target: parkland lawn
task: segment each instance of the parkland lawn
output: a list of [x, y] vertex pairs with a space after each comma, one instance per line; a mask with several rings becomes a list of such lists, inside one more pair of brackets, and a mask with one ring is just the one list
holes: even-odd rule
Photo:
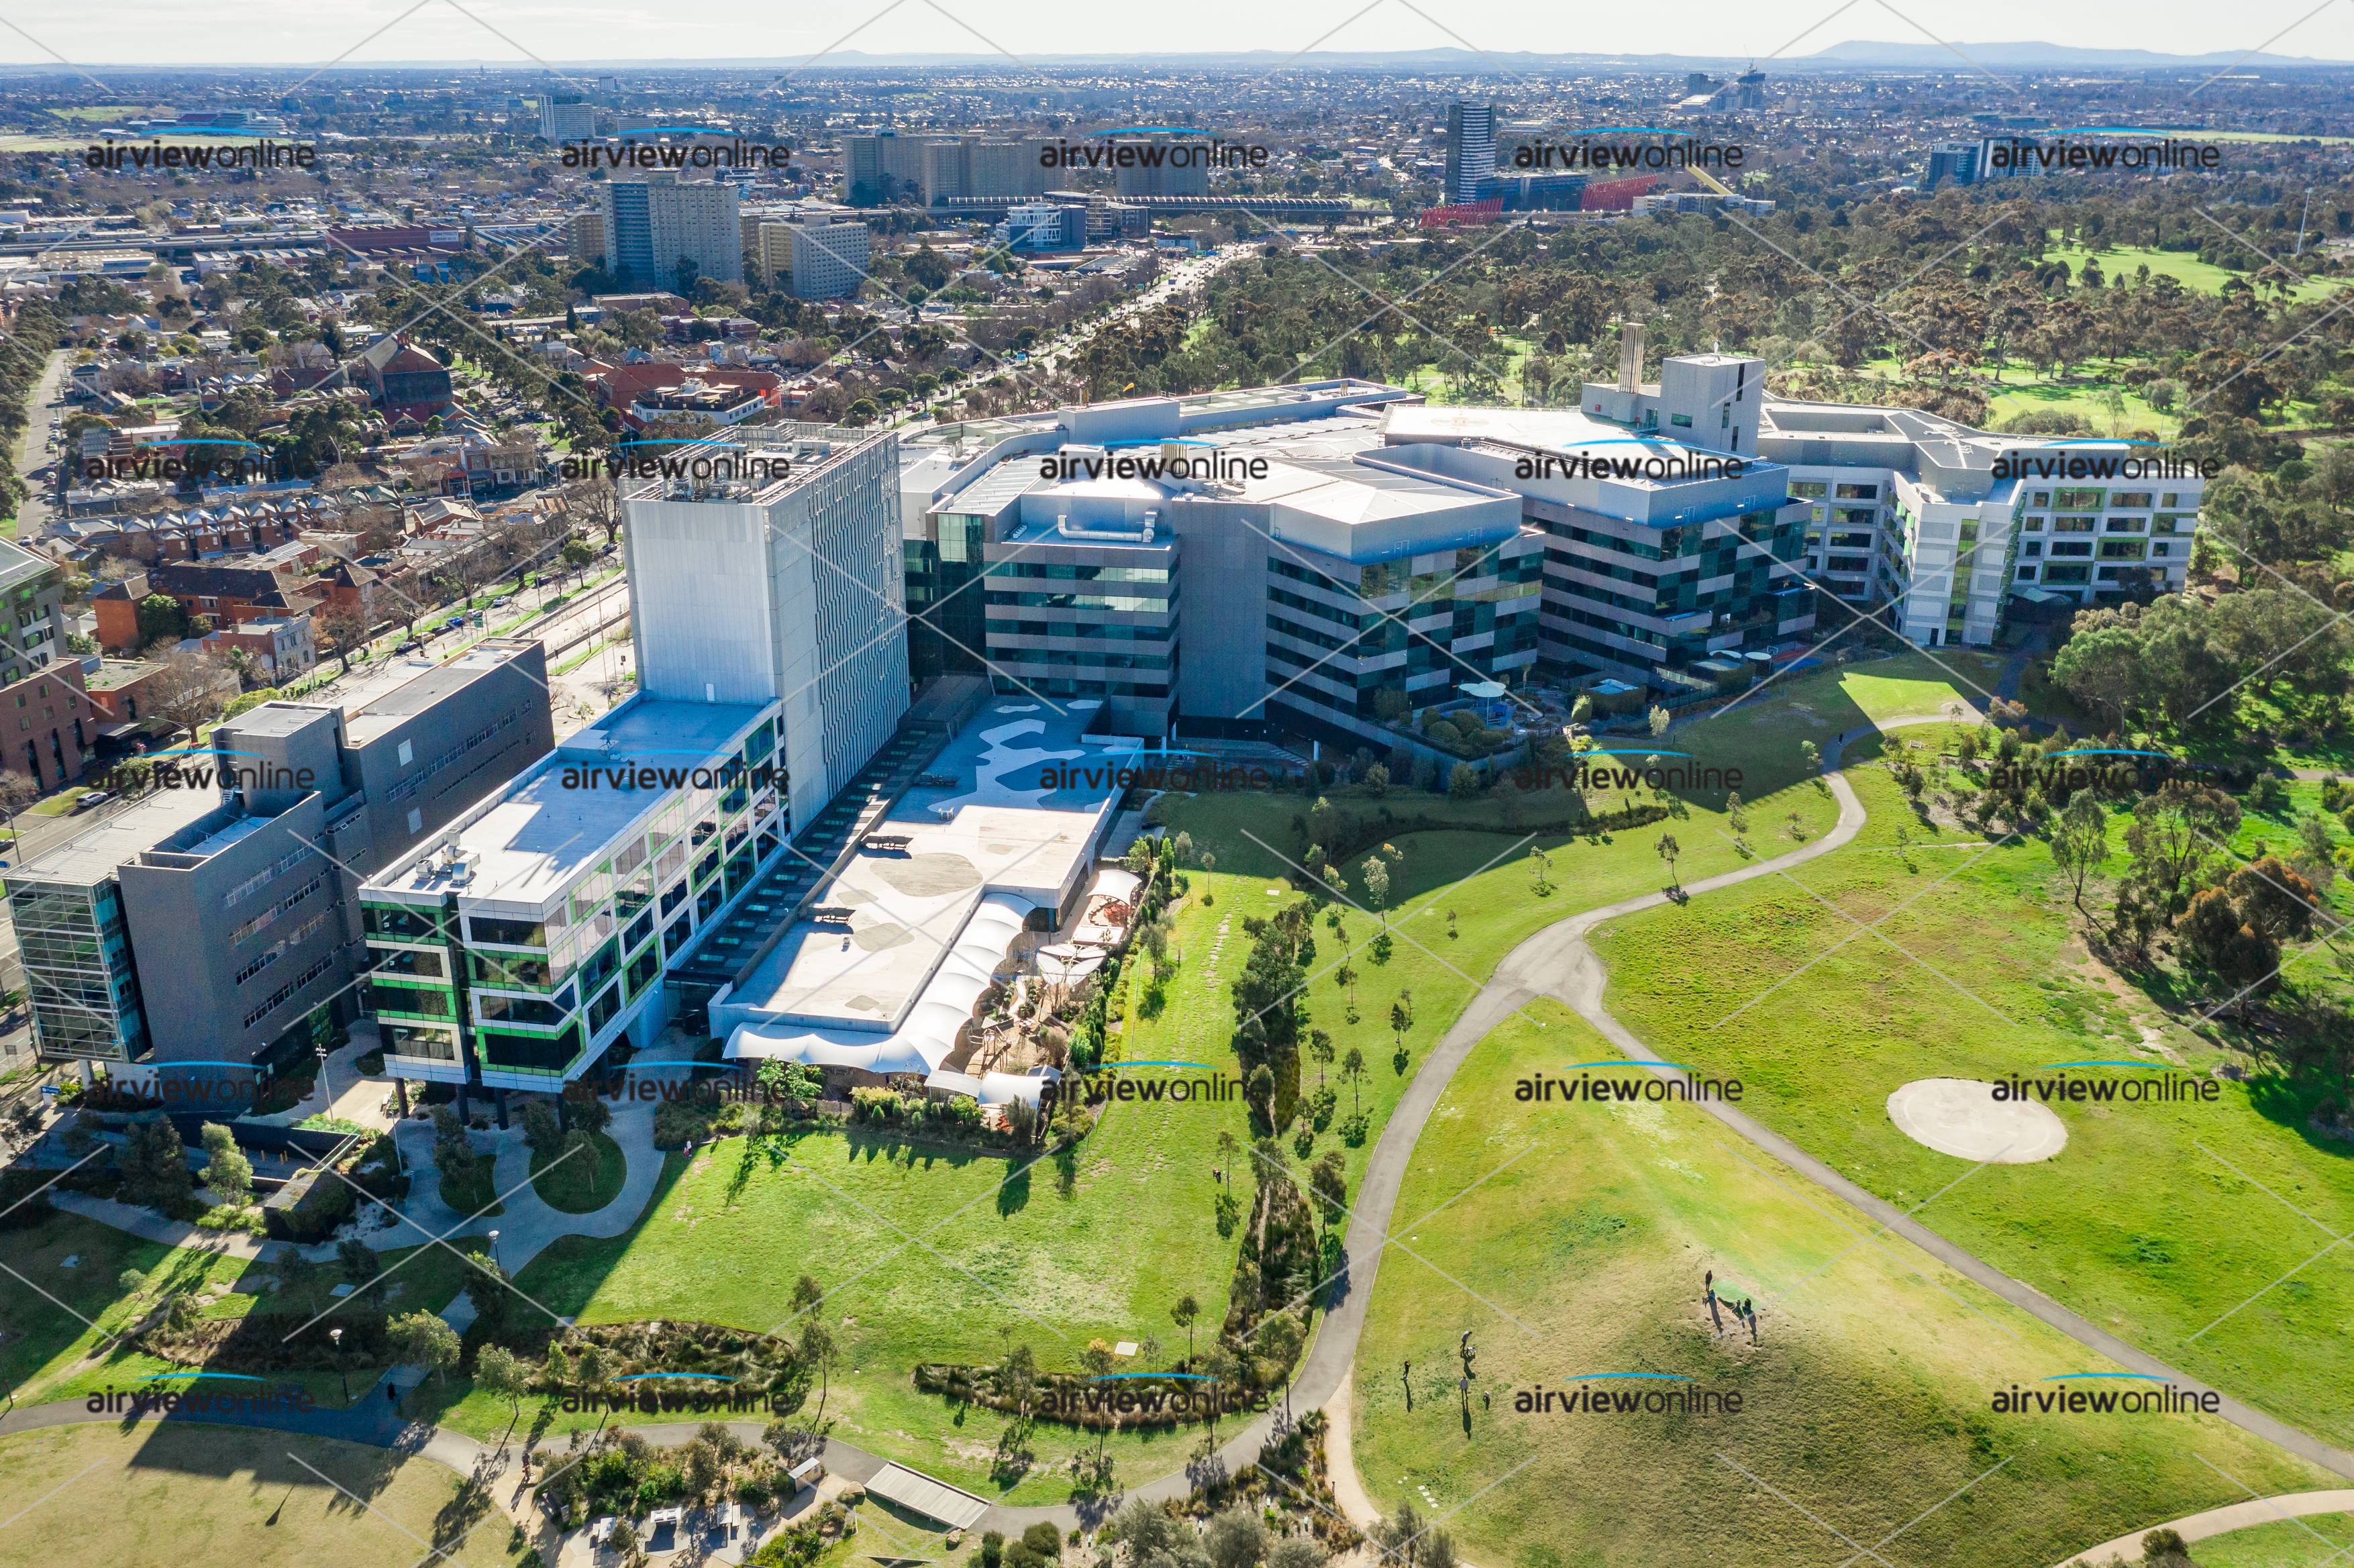
[[[1422, 1137], [1399, 1201], [1402, 1244], [1382, 1258], [1353, 1384], [1353, 1452], [1360, 1477], [1378, 1505], [1443, 1514], [1466, 1560], [1530, 1568], [1835, 1563], [1866, 1542], [1902, 1563], [2041, 1568], [2097, 1542], [2243, 1495], [2194, 1453], [2264, 1492], [2330, 1484], [2318, 1471], [2211, 1416], [1995, 1414], [1994, 1392], [2059, 1374], [2117, 1370], [1894, 1237], [1865, 1242], [1871, 1224], [1686, 1105], [1534, 1103], [1515, 1097], [1519, 1081], [1617, 1054], [1569, 1010], [1546, 1000], [1488, 1035], [1457, 1075]], [[1568, 1414], [1516, 1409], [1519, 1394], [1691, 1388], [1742, 1396], [1738, 1413]], [[1758, 1343], [1726, 1312], [1719, 1339], [1701, 1298], [1708, 1271], [1722, 1294], [1760, 1302]], [[1478, 1359], [1469, 1400], [1458, 1393], [1459, 1336], [1469, 1330]]]
[[2337, 1514], [2272, 1522], [2215, 1537], [2193, 1545], [2192, 1553], [2200, 1568], [2307, 1568], [2328, 1560], [2334, 1549], [2354, 1543], [2354, 1514]]
[[[184, 1568], [412, 1568], [423, 1554], [461, 1568], [504, 1568], [525, 1560], [511, 1522], [493, 1510], [469, 1535], [453, 1508], [460, 1478], [439, 1464], [360, 1445], [281, 1433], [191, 1424], [143, 1423], [128, 1428], [99, 1424], [55, 1427], [0, 1439], [0, 1501], [9, 1528], [0, 1531], [0, 1568], [53, 1568], [57, 1563], [175, 1564]], [[448, 1554], [429, 1554], [427, 1542]]]
[[[2040, 840], [1986, 846], [1970, 832], [1918, 822], [1887, 772], [1851, 757], [1849, 772], [1870, 818], [1850, 845], [1795, 871], [1609, 923], [1593, 939], [1611, 972], [1606, 1003], [1652, 1054], [1744, 1082], [1745, 1109], [1876, 1193], [1908, 1208], [1953, 1241], [2168, 1362], [2340, 1446], [2354, 1439], [2354, 1255], [2329, 1243], [2354, 1227], [2354, 1144], [2319, 1132], [2308, 1121], [2320, 1086], [2285, 1077], [2264, 1058], [2221, 1047], [2227, 1030], [2198, 1020], [2221, 999], [2161, 976], [2156, 1000], [2094, 961], [2077, 935], [2068, 890]], [[2069, 1144], [2048, 1162], [1978, 1169], [1911, 1142], [1886, 1117], [1889, 1092], [1918, 1077], [2034, 1075], [2054, 1063], [2137, 1061], [2152, 1066], [2079, 1069], [2084, 1074], [2217, 1082], [2215, 1102], [2057, 1106]], [[2341, 996], [2347, 980], [2318, 946], [2284, 970], [2290, 984]], [[2291, 842], [2285, 817], [2248, 817], [2232, 847], [2245, 856]], [[1890, 738], [1934, 760], [1935, 735], [1917, 729]], [[2354, 896], [2342, 878], [2331, 896], [2339, 919], [2354, 914]], [[2245, 1083], [2210, 1079], [2224, 1061], [2254, 1073]], [[2113, 826], [2113, 871], [2123, 869], [2122, 821]], [[2317, 787], [2298, 785], [2291, 805], [2309, 805]]]

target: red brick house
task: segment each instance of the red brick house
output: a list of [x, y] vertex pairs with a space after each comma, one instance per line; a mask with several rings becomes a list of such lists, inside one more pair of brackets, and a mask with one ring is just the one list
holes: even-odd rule
[[44, 793], [65, 787], [81, 775], [103, 720], [84, 689], [81, 662], [68, 659], [0, 689], [0, 770], [21, 772], [37, 781]]

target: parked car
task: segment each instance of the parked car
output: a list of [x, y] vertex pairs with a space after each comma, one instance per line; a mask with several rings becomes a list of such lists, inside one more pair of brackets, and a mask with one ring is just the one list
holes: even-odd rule
[[72, 803], [71, 813], [79, 813], [100, 806], [113, 799], [112, 793], [105, 790], [90, 790], [81, 795]]
[[395, 651], [398, 655], [408, 655], [421, 652], [423, 645], [420, 640], [413, 638], [398, 645]]

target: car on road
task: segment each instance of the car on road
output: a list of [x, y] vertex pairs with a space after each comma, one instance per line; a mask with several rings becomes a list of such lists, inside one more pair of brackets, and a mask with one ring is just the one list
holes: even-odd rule
[[105, 803], [113, 798], [111, 792], [104, 790], [90, 790], [78, 797], [71, 808], [71, 813], [76, 814], [93, 809]]
[[[495, 598], [491, 601], [490, 608], [502, 609], [513, 602], [513, 595], [503, 595]], [[478, 621], [481, 617], [476, 616]]]
[[402, 655], [413, 654], [421, 652], [423, 646], [422, 640], [412, 638], [398, 645], [395, 650], [396, 654]]

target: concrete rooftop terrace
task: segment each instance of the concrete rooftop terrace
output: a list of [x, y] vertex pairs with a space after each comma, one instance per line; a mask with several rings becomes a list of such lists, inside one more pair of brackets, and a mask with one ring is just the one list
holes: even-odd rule
[[848, 908], [850, 927], [798, 921], [725, 1000], [728, 1007], [783, 1022], [862, 1032], [889, 1032], [904, 1019], [987, 895], [1036, 906], [1056, 906], [1089, 871], [1097, 837], [1121, 789], [1114, 770], [1131, 765], [1138, 740], [1083, 735], [1100, 705], [1086, 700], [1064, 703], [1062, 713], [1032, 697], [994, 697], [936, 759], [925, 776], [953, 782], [916, 785], [872, 832], [908, 837], [905, 850], [860, 850], [814, 895], [811, 907]]
[[210, 789], [162, 789], [89, 825], [64, 842], [50, 846], [28, 862], [0, 875], [5, 882], [35, 882], [87, 886], [108, 879], [120, 865], [196, 826], [209, 814], [235, 810], [233, 800]]
[[566, 889], [660, 801], [681, 789], [697, 767], [713, 767], [734, 757], [736, 739], [769, 711], [769, 705], [687, 703], [639, 697], [560, 743], [493, 800], [471, 812], [452, 829], [368, 883], [371, 889], [415, 893], [439, 890], [445, 882], [434, 866], [443, 845], [454, 842], [464, 854], [472, 875], [461, 890], [471, 904], [500, 903], [535, 912]]

